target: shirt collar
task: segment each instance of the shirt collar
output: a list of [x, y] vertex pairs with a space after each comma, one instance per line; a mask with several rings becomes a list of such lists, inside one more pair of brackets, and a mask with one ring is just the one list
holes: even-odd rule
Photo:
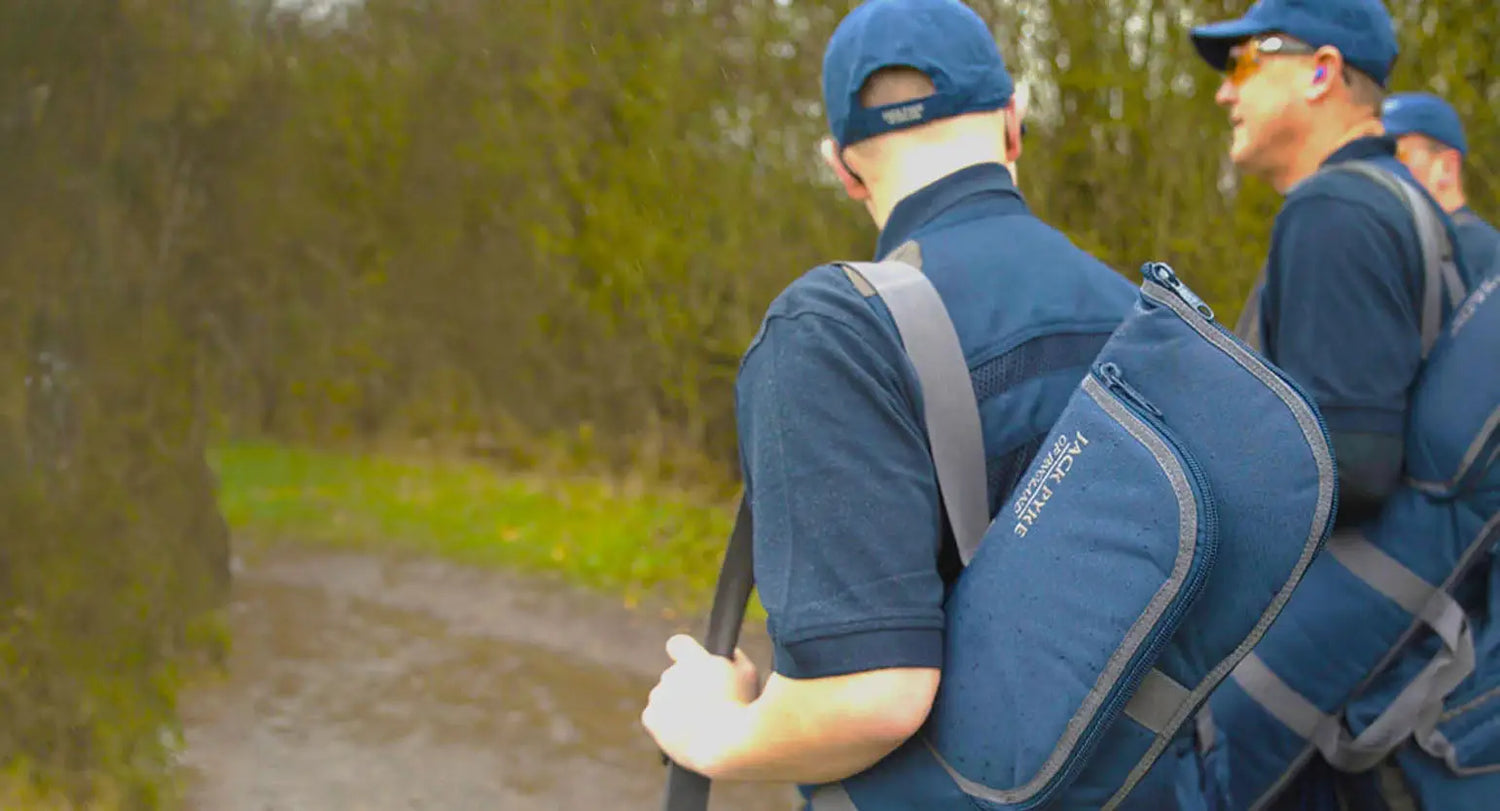
[[1388, 135], [1359, 137], [1345, 144], [1324, 160], [1324, 166], [1350, 161], [1384, 157], [1394, 158], [1396, 154], [1396, 138]]
[[985, 163], [966, 167], [948, 175], [922, 188], [898, 202], [891, 212], [877, 242], [876, 256], [879, 260], [910, 239], [914, 233], [949, 209], [972, 198], [993, 194], [1008, 195], [1021, 199], [1008, 169], [998, 163]]

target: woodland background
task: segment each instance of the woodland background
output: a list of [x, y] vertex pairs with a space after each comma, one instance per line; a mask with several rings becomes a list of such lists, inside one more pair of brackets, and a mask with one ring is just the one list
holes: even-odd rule
[[[319, 446], [422, 442], [524, 466], [540, 442], [560, 442], [592, 464], [672, 476], [735, 475], [732, 375], [767, 303], [789, 280], [828, 258], [867, 258], [876, 235], [860, 209], [842, 198], [817, 160], [821, 47], [850, 2], [723, 0], [588, 1], [386, 0], [296, 6], [264, 0], [0, 0], [0, 547], [0, 762], [84, 797], [107, 786], [129, 808], [163, 805], [176, 691], [193, 652], [214, 649], [211, 617], [222, 592], [223, 532], [203, 454], [224, 437]], [[1168, 260], [1231, 322], [1261, 260], [1277, 197], [1260, 183], [1239, 184], [1226, 164], [1227, 117], [1211, 100], [1219, 78], [1197, 59], [1185, 31], [1193, 23], [1240, 14], [1246, 3], [1211, 0], [980, 0], [1014, 72], [1034, 89], [1020, 185], [1034, 210], [1126, 275], [1147, 260]], [[1481, 215], [1500, 215], [1496, 106], [1500, 99], [1500, 12], [1490, 0], [1395, 1], [1403, 51], [1392, 87], [1444, 93], [1469, 124], [1468, 194]]]

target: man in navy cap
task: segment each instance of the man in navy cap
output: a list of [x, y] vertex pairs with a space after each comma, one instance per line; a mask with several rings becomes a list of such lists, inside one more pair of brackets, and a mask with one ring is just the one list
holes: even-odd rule
[[[1259, 0], [1242, 18], [1195, 27], [1191, 37], [1201, 56], [1224, 76], [1215, 100], [1227, 110], [1233, 131], [1229, 154], [1239, 171], [1267, 180], [1285, 199], [1273, 225], [1263, 282], [1247, 303], [1239, 332], [1302, 385], [1318, 403], [1333, 440], [1339, 471], [1338, 526], [1351, 527], [1375, 516], [1400, 482], [1408, 395], [1424, 357], [1420, 319], [1424, 266], [1414, 219], [1398, 196], [1370, 177], [1346, 171], [1323, 171], [1351, 161], [1368, 162], [1423, 190], [1398, 158], [1395, 138], [1385, 134], [1380, 117], [1387, 79], [1398, 50], [1392, 19], [1379, 0]], [[1336, 779], [1320, 758], [1281, 797], [1284, 808], [1382, 808], [1371, 774]], [[1221, 728], [1236, 721], [1214, 715]], [[1438, 211], [1452, 238], [1452, 222]]]
[[1202, 58], [1225, 74], [1215, 100], [1228, 111], [1233, 134], [1229, 155], [1238, 169], [1268, 181], [1286, 197], [1273, 226], [1264, 282], [1247, 306], [1244, 335], [1310, 391], [1330, 425], [1340, 468], [1340, 524], [1354, 523], [1372, 515], [1399, 481], [1406, 396], [1422, 358], [1418, 303], [1424, 271], [1414, 220], [1399, 198], [1370, 178], [1347, 171], [1318, 171], [1348, 161], [1366, 161], [1412, 182], [1416, 181], [1396, 156], [1396, 139], [1386, 135], [1380, 118], [1385, 82], [1398, 51], [1392, 21], [1379, 0], [1260, 0], [1240, 19], [1200, 26], [1191, 33]]
[[1467, 144], [1463, 126], [1456, 111], [1444, 99], [1428, 93], [1401, 93], [1388, 97], [1383, 109], [1383, 121], [1387, 134], [1397, 139], [1399, 157], [1453, 219], [1465, 265], [1474, 273], [1489, 277], [1500, 272], [1500, 232], [1483, 220], [1467, 205], [1462, 176], [1463, 163], [1467, 156]]
[[[810, 788], [854, 775], [877, 763], [915, 733], [929, 714], [943, 665], [944, 594], [961, 568], [950, 530], [945, 527], [913, 369], [879, 300], [836, 265], [822, 265], [799, 277], [773, 302], [743, 359], [736, 387], [742, 470], [754, 518], [755, 575], [774, 648], [773, 672], [760, 692], [752, 663], [711, 656], [687, 635], [668, 640], [672, 664], [652, 694], [641, 719], [660, 747], [678, 763], [713, 778], [788, 781]], [[902, 259], [926, 273], [952, 316], [980, 404], [992, 514], [1027, 466], [1099, 349], [1136, 300], [1135, 287], [1030, 213], [1006, 166], [1021, 154], [1020, 127], [1011, 80], [988, 26], [959, 0], [868, 0], [840, 22], [824, 53], [823, 90], [830, 135], [821, 145], [823, 157], [849, 196], [863, 206], [880, 230], [875, 256]]]

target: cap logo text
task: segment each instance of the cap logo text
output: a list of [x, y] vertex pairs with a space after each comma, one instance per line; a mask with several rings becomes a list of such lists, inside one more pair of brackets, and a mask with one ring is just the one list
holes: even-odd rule
[[887, 124], [892, 126], [914, 122], [922, 119], [924, 111], [924, 105], [921, 101], [882, 111], [882, 118]]

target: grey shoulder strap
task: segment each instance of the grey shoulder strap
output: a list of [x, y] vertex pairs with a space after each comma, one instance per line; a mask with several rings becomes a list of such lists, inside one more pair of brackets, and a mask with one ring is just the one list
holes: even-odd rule
[[1468, 293], [1457, 271], [1454, 247], [1434, 205], [1406, 180], [1370, 162], [1357, 160], [1338, 163], [1325, 170], [1347, 171], [1362, 175], [1376, 182], [1398, 197], [1413, 216], [1424, 259], [1424, 280], [1420, 322], [1424, 359], [1437, 339], [1442, 330], [1442, 297], [1446, 290], [1450, 307], [1456, 309]]
[[1264, 264], [1253, 285], [1234, 328], [1235, 335], [1240, 338], [1253, 350], [1260, 353], [1265, 353], [1261, 330], [1261, 297], [1268, 274], [1268, 268]]
[[[1482, 528], [1440, 586], [1434, 586], [1369, 541], [1360, 531], [1341, 531], [1328, 540], [1327, 551], [1351, 574], [1413, 616], [1413, 624], [1350, 694], [1359, 695], [1405, 650], [1419, 628], [1431, 631], [1442, 644], [1438, 651], [1358, 735], [1351, 735], [1344, 721], [1344, 709], [1328, 714], [1287, 683], [1252, 651], [1231, 674], [1242, 690], [1269, 714], [1322, 753], [1329, 764], [1340, 771], [1358, 773], [1374, 768], [1409, 739], [1433, 757], [1446, 761], [1455, 774], [1464, 774], [1450, 743], [1438, 729], [1448, 696], [1474, 671], [1476, 660], [1473, 632], [1463, 608], [1453, 597], [1451, 592], [1475, 566], [1487, 560], [1493, 544], [1500, 538], [1500, 516], [1494, 517]], [[1284, 784], [1279, 783], [1250, 807], [1262, 808]]]
[[847, 271], [860, 277], [886, 302], [906, 351], [918, 375], [924, 406], [924, 416], [941, 495], [963, 564], [968, 565], [989, 522], [988, 495], [982, 432], [972, 381], [958, 337], [943, 302], [925, 275], [910, 264], [890, 260], [878, 263], [840, 263]]
[[1455, 225], [1465, 225], [1479, 222], [1478, 216], [1468, 209], [1461, 209], [1451, 215]]

